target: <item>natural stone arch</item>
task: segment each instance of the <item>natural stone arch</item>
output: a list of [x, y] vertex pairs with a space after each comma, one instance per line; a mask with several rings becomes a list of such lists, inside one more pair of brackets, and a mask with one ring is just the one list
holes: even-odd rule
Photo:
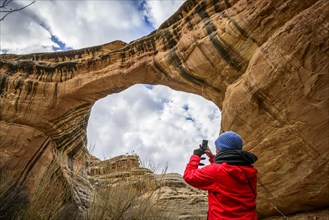
[[[230, 1], [188, 1], [166, 22], [156, 31], [147, 36], [127, 44], [119, 41], [96, 47], [72, 51], [43, 54], [15, 55], [0, 55], [1, 85], [1, 135], [2, 166], [18, 171], [18, 175], [14, 182], [19, 191], [25, 187], [29, 197], [33, 196], [35, 184], [46, 170], [48, 162], [53, 161], [54, 150], [60, 152], [66, 162], [60, 165], [67, 182], [77, 184], [71, 186], [73, 191], [88, 185], [82, 178], [85, 158], [89, 156], [84, 148], [86, 122], [93, 102], [108, 94], [120, 91], [136, 83], [163, 84], [175, 89], [198, 94], [214, 102], [222, 111], [222, 130], [235, 130], [242, 135], [246, 143], [245, 147], [257, 154], [260, 158], [256, 165], [260, 172], [258, 191], [258, 211], [260, 216], [269, 216], [277, 214], [271, 203], [287, 214], [328, 207], [328, 182], [324, 177], [328, 176], [328, 86], [328, 39], [325, 31], [329, 21], [329, 3], [324, 0], [301, 2], [292, 0], [288, 1], [257, 1], [253, 2], [234, 0]], [[80, 204], [83, 199], [73, 199], [72, 205]], [[13, 159], [18, 151], [21, 159], [18, 163]]]

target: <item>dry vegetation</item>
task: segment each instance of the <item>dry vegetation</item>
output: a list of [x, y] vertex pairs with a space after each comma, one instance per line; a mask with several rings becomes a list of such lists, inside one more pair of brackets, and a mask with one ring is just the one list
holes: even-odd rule
[[86, 217], [89, 220], [107, 219], [111, 220], [118, 219], [136, 220], [149, 219], [174, 219], [172, 208], [167, 201], [161, 200], [161, 194], [162, 180], [155, 180], [155, 178], [151, 176], [145, 176], [135, 180], [130, 179], [122, 180], [121, 182], [114, 185], [102, 184], [99, 188], [94, 190], [94, 197], [91, 202]]
[[67, 181], [64, 180], [63, 174], [58, 163], [54, 160], [49, 166], [47, 170], [36, 187], [34, 194], [30, 201], [24, 192], [23, 187], [17, 186], [17, 178], [13, 175], [6, 174], [6, 172], [1, 172], [0, 193], [0, 219], [58, 219], [61, 209], [69, 204], [71, 200], [71, 195], [69, 191], [70, 188], [67, 185]]
[[15, 183], [17, 182], [17, 175], [11, 172], [4, 168], [3, 167], [0, 171], [0, 219], [5, 219], [8, 217], [13, 219], [17, 218], [21, 213], [21, 210], [25, 208], [28, 202], [27, 198], [24, 194], [20, 192], [19, 187], [17, 187]]
[[93, 189], [93, 191], [89, 196], [90, 203], [83, 216], [83, 210], [79, 209], [73, 201], [73, 197], [72, 188], [69, 184], [57, 160], [53, 160], [38, 183], [30, 201], [22, 193], [21, 188], [13, 187], [13, 175], [9, 175], [3, 172], [0, 173], [0, 219], [77, 219], [98, 220], [107, 219], [111, 220], [124, 219], [175, 219], [168, 202], [160, 199], [162, 184], [161, 178], [156, 180], [152, 175], [145, 177], [123, 179], [115, 184], [104, 182]]
[[70, 189], [61, 169], [59, 164], [55, 160], [49, 165], [48, 169], [43, 177], [40, 181], [29, 205], [21, 217], [24, 219], [59, 219], [63, 207], [67, 207], [72, 202], [72, 198], [71, 194]]

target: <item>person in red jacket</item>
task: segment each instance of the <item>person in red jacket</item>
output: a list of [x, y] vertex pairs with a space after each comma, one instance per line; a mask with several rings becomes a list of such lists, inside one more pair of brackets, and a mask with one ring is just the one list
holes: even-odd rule
[[[256, 210], [256, 198], [257, 170], [251, 165], [258, 159], [255, 155], [249, 152], [242, 150], [243, 142], [240, 136], [236, 133], [232, 131], [228, 131], [221, 134], [215, 142], [216, 148], [216, 155], [214, 156], [208, 146], [206, 152], [201, 148], [195, 149], [185, 169], [183, 179], [190, 185], [196, 188], [208, 191], [208, 220], [243, 219], [249, 219], [253, 220], [257, 219]], [[198, 167], [201, 157], [204, 153], [208, 156], [211, 164], [199, 169]]]

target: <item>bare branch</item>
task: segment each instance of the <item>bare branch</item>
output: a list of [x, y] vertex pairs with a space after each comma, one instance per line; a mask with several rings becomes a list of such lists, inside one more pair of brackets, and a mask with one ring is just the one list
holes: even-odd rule
[[0, 7], [0, 13], [4, 13], [6, 14], [2, 16], [1, 14], [0, 19], [0, 21], [2, 21], [10, 14], [14, 12], [20, 11], [26, 8], [35, 3], [35, 1], [34, 1], [29, 4], [19, 8], [17, 8], [11, 9], [13, 8], [6, 9], [10, 6], [8, 5], [14, 1], [12, 0], [4, 0], [3, 4]]
[[11, 3], [13, 0], [4, 0], [4, 1], [2, 5], [1, 7], [0, 5], [0, 8], [2, 8]]

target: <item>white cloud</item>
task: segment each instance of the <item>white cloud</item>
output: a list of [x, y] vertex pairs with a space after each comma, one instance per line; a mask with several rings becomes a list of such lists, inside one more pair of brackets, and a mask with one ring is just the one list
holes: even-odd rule
[[162, 1], [146, 0], [147, 9], [145, 12], [146, 15], [153, 24], [156, 29], [177, 10], [185, 1], [186, 0], [174, 0]]
[[182, 173], [189, 158], [195, 148], [197, 148], [202, 139], [209, 139], [209, 145], [214, 152], [214, 141], [217, 137], [220, 127], [220, 113], [218, 107], [211, 102], [197, 95], [175, 91], [165, 86], [156, 86], [151, 90], [142, 85], [135, 85], [120, 93], [111, 95], [96, 102], [92, 109], [87, 130], [89, 146], [96, 145], [92, 152], [96, 156], [102, 159], [133, 152], [137, 153], [141, 158], [142, 161], [154, 160], [154, 164], [168, 164], [168, 171]]
[[50, 40], [51, 36], [48, 31], [43, 28], [38, 24], [34, 20], [31, 16], [23, 17], [24, 13], [17, 12], [6, 17], [5, 20], [0, 22], [0, 51], [5, 49], [12, 53], [30, 53], [38, 51], [41, 52], [45, 52], [52, 51], [52, 46], [56, 45]]
[[[50, 24], [52, 33], [56, 34], [63, 42], [67, 42], [68, 45], [74, 48], [78, 48], [101, 44], [117, 40], [129, 41], [147, 34], [149, 30], [147, 28], [144, 24], [142, 16], [138, 10], [132, 5], [130, 1], [61, 1], [50, 2], [46, 1], [40, 3], [41, 6], [38, 12], [39, 15]], [[51, 3], [51, 8], [47, 5]]]
[[[103, 44], [116, 40], [121, 40], [127, 42], [137, 39], [150, 33], [172, 14], [173, 14], [184, 1], [147, 1], [147, 10], [139, 4], [144, 1], [119, 1], [85, 0], [83, 1], [37, 1], [33, 4], [25, 9], [7, 16], [5, 20], [1, 22], [1, 43], [0, 52], [15, 53], [21, 54], [26, 53], [51, 51], [53, 46], [58, 46], [51, 39], [51, 34], [57, 36], [59, 40], [66, 44], [66, 47], [70, 47], [76, 49]], [[14, 1], [14, 3], [22, 6], [27, 4], [28, 1]], [[145, 19], [145, 12], [148, 12], [149, 19]], [[150, 21], [155, 23], [149, 23]]]

